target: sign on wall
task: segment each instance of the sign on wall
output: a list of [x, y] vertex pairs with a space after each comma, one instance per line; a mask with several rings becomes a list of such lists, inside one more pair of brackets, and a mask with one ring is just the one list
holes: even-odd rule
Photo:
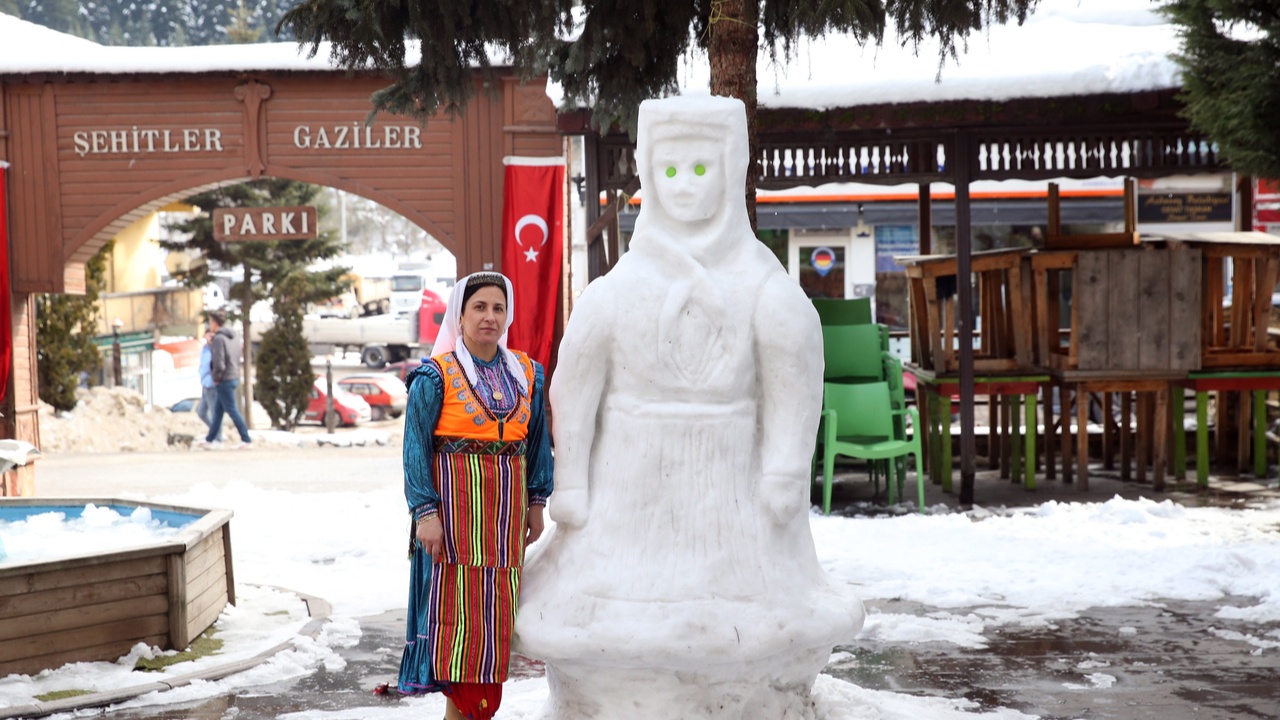
[[288, 207], [232, 208], [216, 208], [213, 214], [214, 236], [216, 241], [225, 242], [293, 240], [314, 239], [318, 235], [316, 207], [311, 206], [294, 206]]
[[876, 255], [876, 273], [903, 273], [904, 269], [893, 260], [895, 256], [917, 255], [919, 251], [919, 241], [916, 226], [912, 225], [891, 226], [887, 225], [877, 225], [875, 231]]
[[1232, 222], [1232, 194], [1228, 192], [1204, 192], [1202, 193], [1175, 193], [1145, 194], [1140, 196], [1138, 202], [1138, 222], [1143, 223], [1181, 223]]

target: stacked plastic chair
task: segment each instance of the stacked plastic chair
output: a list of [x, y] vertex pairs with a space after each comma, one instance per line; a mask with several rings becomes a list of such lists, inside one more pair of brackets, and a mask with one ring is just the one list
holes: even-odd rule
[[[919, 432], [907, 433], [906, 417], [910, 417], [912, 429], [920, 427], [917, 411], [906, 406], [901, 363], [888, 353], [888, 332], [886, 326], [870, 323], [870, 299], [846, 300], [814, 299], [823, 326], [824, 356], [824, 413], [814, 454], [814, 477], [821, 460], [823, 483], [823, 513], [830, 514], [832, 480], [835, 457], [844, 456], [867, 460], [870, 464], [874, 490], [878, 493], [880, 468], [885, 466], [889, 503], [895, 503], [906, 478], [905, 456], [915, 455], [917, 471], [922, 468]], [[923, 512], [923, 488], [917, 472], [917, 492], [919, 509]]]

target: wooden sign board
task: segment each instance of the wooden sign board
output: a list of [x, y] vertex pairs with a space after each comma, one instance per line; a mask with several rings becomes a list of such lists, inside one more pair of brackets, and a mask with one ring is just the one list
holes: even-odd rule
[[1200, 223], [1213, 222], [1230, 223], [1232, 218], [1232, 208], [1233, 198], [1230, 192], [1202, 192], [1200, 193], [1177, 193], [1147, 194], [1140, 196], [1138, 208], [1138, 221], [1143, 224], [1166, 223]]
[[312, 206], [294, 206], [290, 207], [220, 208], [213, 211], [214, 236], [216, 241], [226, 242], [294, 240], [317, 238], [317, 209]]

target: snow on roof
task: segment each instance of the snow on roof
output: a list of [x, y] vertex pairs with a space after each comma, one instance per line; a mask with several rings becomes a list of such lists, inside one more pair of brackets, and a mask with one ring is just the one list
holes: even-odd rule
[[[767, 48], [758, 55], [758, 99], [761, 107], [822, 109], [877, 104], [1047, 97], [1108, 93], [1132, 93], [1181, 87], [1180, 70], [1170, 56], [1180, 48], [1176, 28], [1158, 13], [1158, 0], [1042, 0], [1023, 26], [1012, 23], [972, 34], [959, 50], [959, 62], [949, 59], [940, 66], [938, 43], [924, 40], [917, 48], [887, 34], [882, 46], [862, 46], [849, 35], [833, 35], [799, 41], [789, 58], [769, 59]], [[704, 54], [694, 53], [682, 65], [679, 80], [682, 95], [709, 93], [709, 64]], [[559, 89], [549, 86], [549, 93], [558, 106], [564, 105]]]
[[[1176, 29], [1157, 12], [1158, 0], [1042, 0], [1024, 26], [1010, 24], [975, 33], [961, 49], [959, 63], [948, 59], [940, 68], [937, 42], [923, 41], [918, 49], [887, 36], [882, 46], [861, 46], [850, 36], [834, 35], [800, 41], [789, 57], [774, 62], [762, 51], [759, 64], [759, 103], [763, 107], [826, 108], [872, 104], [961, 100], [998, 100], [1103, 93], [1127, 93], [1179, 87], [1179, 69], [1169, 56], [1179, 45]], [[102, 46], [0, 13], [0, 74], [37, 73], [189, 73], [235, 71], [329, 71], [339, 69], [329, 61], [326, 44], [312, 57], [294, 42], [171, 48]], [[708, 94], [709, 72], [706, 55], [693, 52], [682, 66], [679, 79], [682, 94]], [[557, 106], [564, 106], [559, 86], [548, 85], [548, 93]]]

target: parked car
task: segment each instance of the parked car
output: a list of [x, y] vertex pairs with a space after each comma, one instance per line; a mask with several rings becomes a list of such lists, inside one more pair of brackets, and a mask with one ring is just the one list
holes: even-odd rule
[[174, 403], [170, 408], [171, 412], [194, 412], [201, 398], [185, 398]]
[[363, 398], [370, 406], [373, 420], [380, 420], [386, 417], [397, 418], [404, 413], [407, 402], [407, 393], [404, 383], [391, 374], [350, 376], [336, 382], [341, 388]]
[[384, 374], [391, 375], [397, 378], [403, 383], [406, 381], [408, 374], [421, 365], [422, 361], [418, 358], [412, 358], [398, 362], [389, 364], [384, 369]]
[[[370, 421], [373, 414], [368, 403], [360, 396], [347, 391], [339, 383], [335, 383], [333, 398], [333, 408], [338, 418], [338, 424], [345, 426], [354, 426], [362, 422]], [[304, 421], [324, 424], [324, 415], [326, 408], [326, 380], [322, 377], [317, 377], [311, 391], [309, 404], [303, 416]]]

